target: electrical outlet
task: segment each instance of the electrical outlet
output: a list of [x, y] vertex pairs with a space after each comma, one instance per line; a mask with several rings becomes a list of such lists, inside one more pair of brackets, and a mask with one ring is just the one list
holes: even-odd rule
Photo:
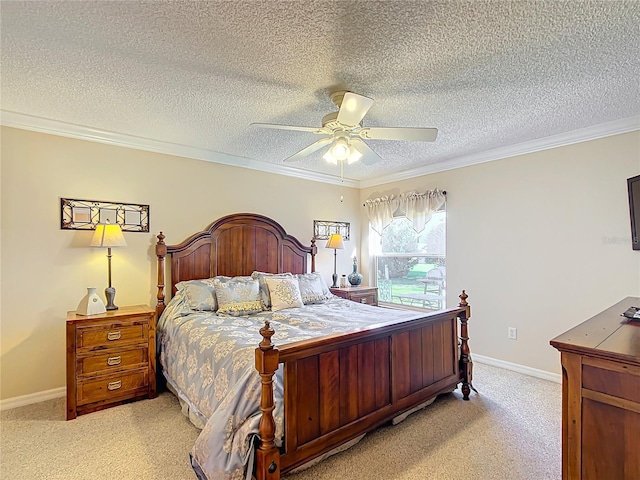
[[517, 329], [514, 327], [509, 327], [508, 330], [508, 338], [514, 340], [518, 339], [517, 338]]

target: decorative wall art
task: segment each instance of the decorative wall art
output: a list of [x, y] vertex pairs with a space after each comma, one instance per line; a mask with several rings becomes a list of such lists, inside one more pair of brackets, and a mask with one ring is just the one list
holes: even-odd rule
[[346, 222], [326, 221], [314, 220], [314, 236], [316, 239], [327, 240], [333, 234], [341, 234], [344, 240], [350, 240], [350, 223]]
[[119, 224], [122, 230], [128, 232], [149, 232], [149, 205], [128, 204], [87, 200], [61, 198], [61, 229], [88, 230], [95, 230], [97, 224], [102, 223]]

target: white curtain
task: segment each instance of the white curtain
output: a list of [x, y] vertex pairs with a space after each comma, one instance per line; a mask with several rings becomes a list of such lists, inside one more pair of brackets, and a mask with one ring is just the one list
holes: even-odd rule
[[445, 196], [441, 191], [437, 190], [428, 191], [422, 194], [411, 192], [404, 195], [402, 207], [407, 218], [413, 222], [413, 229], [419, 234], [431, 218], [433, 212], [439, 209], [445, 202]]
[[393, 196], [384, 196], [382, 197], [366, 201], [365, 204], [372, 229], [381, 235], [384, 228], [390, 224], [393, 218], [393, 214], [399, 207], [401, 198]]
[[365, 204], [372, 229], [381, 235], [384, 228], [390, 224], [393, 218], [395, 212], [399, 209], [403, 211], [408, 219], [412, 220], [414, 230], [418, 233], [422, 231], [430, 219], [433, 212], [441, 207], [445, 202], [446, 198], [443, 192], [437, 189], [421, 193], [411, 192], [396, 196], [385, 196], [365, 201]]

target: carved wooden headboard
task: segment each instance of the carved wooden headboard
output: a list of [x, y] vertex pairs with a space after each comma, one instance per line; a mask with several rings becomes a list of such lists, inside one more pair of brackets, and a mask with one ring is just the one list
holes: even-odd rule
[[220, 275], [230, 276], [249, 275], [254, 271], [273, 273], [306, 273], [308, 269], [308, 259], [311, 255], [311, 272], [315, 271], [315, 255], [317, 251], [315, 239], [311, 239], [311, 246], [307, 247], [294, 237], [290, 235], [274, 220], [258, 214], [242, 213], [226, 216], [214, 222], [205, 230], [194, 234], [178, 245], [165, 245], [164, 240], [165, 236], [160, 232], [156, 246], [156, 253], [158, 260], [158, 280], [157, 309], [158, 316], [165, 308], [165, 255], [171, 254], [170, 284], [173, 295], [176, 290], [175, 285], [182, 281], [209, 278]]

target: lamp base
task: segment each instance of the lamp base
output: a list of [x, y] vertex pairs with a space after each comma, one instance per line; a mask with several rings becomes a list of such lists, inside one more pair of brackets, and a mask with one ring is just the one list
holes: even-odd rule
[[114, 304], [115, 293], [115, 288], [111, 287], [107, 287], [105, 290], [105, 297], [107, 300], [106, 310], [108, 311], [113, 310], [117, 310], [119, 307]]
[[338, 277], [337, 273], [333, 273], [332, 276], [333, 283], [331, 288], [338, 288], [338, 282], [337, 284]]

